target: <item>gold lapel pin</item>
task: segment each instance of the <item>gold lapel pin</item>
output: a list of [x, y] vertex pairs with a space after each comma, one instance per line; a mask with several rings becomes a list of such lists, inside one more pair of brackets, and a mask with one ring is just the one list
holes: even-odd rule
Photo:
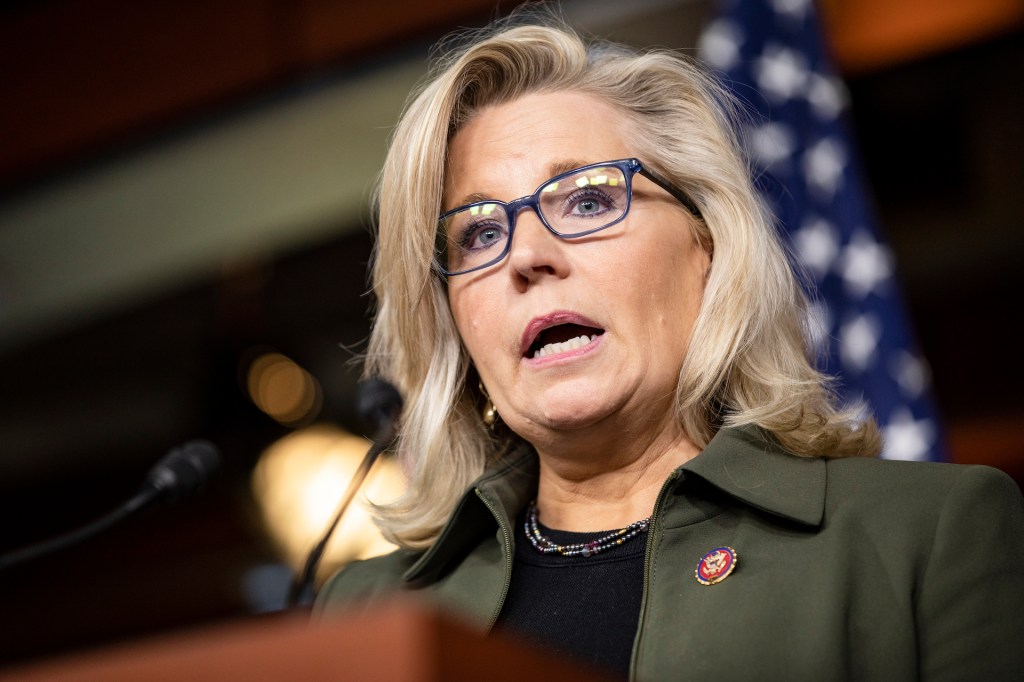
[[711, 550], [702, 557], [695, 571], [695, 578], [701, 585], [712, 585], [722, 581], [732, 573], [735, 568], [738, 558], [736, 551], [732, 547], [722, 546]]

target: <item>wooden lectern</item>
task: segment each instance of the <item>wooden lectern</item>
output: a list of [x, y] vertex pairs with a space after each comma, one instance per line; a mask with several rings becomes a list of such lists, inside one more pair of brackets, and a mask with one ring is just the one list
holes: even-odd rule
[[274, 618], [210, 628], [109, 648], [0, 672], [0, 680], [7, 682], [157, 682], [246, 680], [250, 681], [293, 680], [310, 681], [451, 682], [546, 680], [598, 682], [609, 679], [573, 662], [562, 660], [502, 636], [485, 636], [416, 602], [398, 601], [375, 608], [367, 614], [341, 615], [337, 618], [313, 624], [304, 616]]

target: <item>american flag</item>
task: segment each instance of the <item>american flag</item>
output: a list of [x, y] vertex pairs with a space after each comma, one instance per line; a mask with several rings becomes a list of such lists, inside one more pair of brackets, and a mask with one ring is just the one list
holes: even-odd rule
[[897, 284], [894, 259], [872, 217], [851, 136], [844, 120], [847, 92], [829, 62], [812, 0], [722, 0], [715, 19], [704, 29], [699, 46], [701, 58], [717, 71], [752, 114], [742, 137], [755, 169], [759, 188], [773, 205], [782, 230], [807, 274], [814, 312], [825, 332], [818, 366], [839, 377], [841, 397], [848, 401], [864, 399], [872, 410], [885, 435], [884, 458], [918, 460], [945, 459], [945, 448], [930, 390], [930, 371], [917, 351]]

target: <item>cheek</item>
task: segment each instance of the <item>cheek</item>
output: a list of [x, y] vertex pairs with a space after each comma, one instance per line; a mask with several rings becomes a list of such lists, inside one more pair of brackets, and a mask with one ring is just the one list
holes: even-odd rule
[[479, 364], [488, 345], [488, 335], [487, 330], [493, 328], [488, 319], [488, 309], [481, 297], [465, 291], [459, 291], [450, 293], [449, 300], [449, 305], [459, 334], [471, 357], [475, 364]]
[[650, 254], [647, 282], [647, 303], [652, 311], [657, 311], [657, 322], [676, 338], [687, 343], [702, 302], [705, 278], [708, 261], [705, 253], [694, 241], [688, 239]]
[[467, 300], [468, 297], [464, 294], [454, 295], [449, 296], [449, 306], [459, 334], [464, 341], [467, 337], [467, 333], [471, 331], [474, 324], [473, 316], [469, 314], [472, 309]]

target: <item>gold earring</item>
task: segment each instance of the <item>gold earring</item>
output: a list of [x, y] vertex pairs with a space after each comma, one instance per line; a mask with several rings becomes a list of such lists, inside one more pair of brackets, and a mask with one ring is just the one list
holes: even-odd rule
[[490, 429], [492, 430], [499, 416], [498, 412], [481, 382], [479, 382], [478, 386], [485, 399], [485, 403], [482, 412], [482, 422]]

